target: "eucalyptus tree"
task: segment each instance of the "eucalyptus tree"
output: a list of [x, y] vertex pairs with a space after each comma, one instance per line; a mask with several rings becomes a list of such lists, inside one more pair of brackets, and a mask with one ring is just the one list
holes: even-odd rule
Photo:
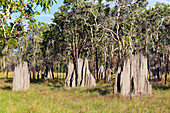
[[[110, 9], [109, 17], [108, 17], [109, 19], [107, 20], [108, 24], [103, 24], [102, 26], [111, 36], [115, 43], [114, 42], [114, 47], [113, 51], [116, 52], [118, 52], [118, 64], [122, 64], [122, 60], [129, 54], [127, 53], [133, 53], [135, 50], [136, 52], [135, 43], [137, 31], [136, 30], [138, 26], [136, 25], [137, 23], [137, 21], [140, 16], [140, 12], [141, 12], [146, 9], [145, 8], [147, 4], [146, 0], [141, 1], [137, 0], [138, 1], [126, 0], [116, 0], [112, 2], [116, 3], [114, 7]], [[117, 51], [114, 51], [115, 50]]]
[[40, 43], [41, 43], [43, 39], [43, 35], [42, 37], [44, 31], [43, 27], [45, 26], [47, 26], [42, 23], [38, 23], [38, 27], [36, 24], [35, 27], [31, 26], [29, 27], [30, 29], [30, 31], [28, 31], [26, 36], [24, 38], [24, 42], [18, 42], [21, 43], [25, 44], [21, 47], [24, 47], [22, 58], [23, 60], [28, 62], [30, 73], [30, 75], [32, 70], [33, 73], [33, 80], [35, 80], [35, 75], [37, 70], [38, 74], [39, 77], [39, 72], [42, 68], [42, 66], [41, 66], [43, 61], [42, 56], [41, 47]]
[[[26, 0], [28, 1], [22, 0], [1, 0], [0, 3], [0, 40], [0, 55], [4, 55], [5, 54], [4, 50], [10, 39], [14, 39], [21, 36], [24, 33], [28, 30], [25, 26], [26, 24], [26, 20], [30, 21], [30, 26], [31, 24], [35, 25], [35, 21], [34, 17], [36, 15], [40, 13], [35, 10], [37, 6], [41, 6], [43, 11], [47, 12], [46, 11], [47, 9], [50, 13], [50, 6], [52, 6], [54, 1], [57, 2], [54, 0], [42, 0], [44, 1], [38, 0]], [[19, 16], [15, 17], [13, 16], [17, 14]], [[8, 22], [9, 20], [10, 22], [10, 23]]]
[[[64, 36], [64, 37], [67, 42], [70, 42], [70, 45], [67, 46], [71, 49], [70, 50], [73, 58], [74, 68], [75, 66], [76, 81], [76, 85], [77, 87], [78, 73], [78, 61], [77, 63], [78, 59], [78, 37], [79, 39], [78, 34], [79, 36], [78, 31], [78, 27], [76, 27], [82, 23], [80, 23], [81, 19], [78, 24], [78, 18], [76, 18], [77, 11], [74, 3], [72, 3], [65, 1], [66, 5], [61, 6], [60, 8], [60, 12], [56, 12], [54, 16], [55, 16], [54, 20], [53, 20], [59, 27], [60, 25], [61, 30], [61, 34], [66, 36]], [[72, 9], [71, 6], [69, 4], [72, 4]], [[72, 11], [69, 11], [70, 10]]]
[[[163, 72], [167, 70], [169, 68], [167, 68], [169, 53], [168, 55], [169, 49], [169, 17], [170, 19], [169, 10], [169, 4], [160, 3], [156, 3], [154, 8], [150, 8], [145, 11], [143, 17], [146, 21], [144, 22], [146, 27], [142, 30], [145, 31], [146, 36], [144, 37], [147, 37], [146, 41], [145, 52], [148, 53], [149, 53], [149, 59], [151, 59], [150, 65], [151, 65], [157, 68], [157, 75], [159, 80], [161, 80], [163, 77]], [[165, 77], [165, 82], [166, 80], [166, 75]], [[152, 52], [152, 56], [151, 54]], [[162, 75], [159, 75], [160, 74]]]
[[45, 67], [46, 77], [51, 69], [53, 78], [54, 80], [54, 74], [53, 74], [56, 63], [56, 61], [59, 62], [60, 57], [63, 57], [60, 55], [64, 55], [60, 53], [63, 53], [65, 45], [64, 41], [60, 38], [60, 31], [59, 27], [54, 25], [55, 24], [46, 24], [46, 29], [43, 33], [43, 39], [41, 43], [41, 48], [43, 59], [43, 64]]
[[3, 71], [5, 74], [5, 79], [8, 79], [8, 75], [10, 71], [14, 71], [14, 68], [17, 62], [16, 61], [16, 56], [14, 50], [15, 52], [15, 48], [16, 44], [14, 44], [11, 40], [7, 42], [9, 43], [8, 44], [6, 48], [5, 49], [5, 53], [7, 54], [3, 55], [2, 61], [3, 63]]
[[103, 43], [102, 45], [105, 35], [104, 30], [98, 25], [102, 24], [102, 21], [108, 16], [106, 15], [105, 14], [105, 5], [100, 1], [96, 4], [91, 2], [87, 2], [83, 0], [79, 0], [78, 2], [76, 1], [64, 1], [65, 5], [64, 5], [60, 7], [60, 11], [55, 13], [55, 17], [53, 21], [57, 24], [56, 25], [60, 26], [62, 37], [68, 42], [68, 46], [67, 47], [70, 52], [72, 56], [75, 67], [76, 67], [78, 57], [88, 57], [92, 59], [92, 64], [91, 68], [92, 68], [93, 75], [95, 78], [95, 51], [96, 53], [96, 68], [98, 72], [98, 57], [97, 52], [103, 50], [104, 48]]

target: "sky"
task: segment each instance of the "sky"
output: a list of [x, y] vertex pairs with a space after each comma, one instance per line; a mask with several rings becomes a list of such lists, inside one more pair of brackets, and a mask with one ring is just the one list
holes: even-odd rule
[[[58, 3], [53, 5], [50, 9], [50, 15], [47, 11], [46, 15], [45, 13], [41, 13], [41, 15], [34, 16], [36, 17], [34, 18], [38, 19], [38, 21], [48, 23], [52, 23], [51, 19], [55, 17], [53, 16], [56, 11], [58, 11], [58, 8], [63, 4], [63, 0], [57, 0]], [[148, 0], [149, 4], [148, 5], [149, 7], [153, 7], [155, 5], [157, 1], [160, 2], [169, 3], [170, 5], [170, 0]], [[41, 8], [39, 7], [36, 9], [39, 11], [41, 11]]]

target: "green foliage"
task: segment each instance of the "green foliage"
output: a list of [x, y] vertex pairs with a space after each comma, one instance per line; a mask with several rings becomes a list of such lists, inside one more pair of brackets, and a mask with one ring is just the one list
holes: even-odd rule
[[[29, 26], [32, 25], [35, 27], [35, 23], [36, 19], [34, 19], [35, 14], [36, 15], [40, 15], [38, 14], [40, 13], [35, 10], [37, 6], [41, 6], [42, 7], [42, 11], [46, 12], [47, 9], [49, 13], [50, 11], [50, 7], [54, 4], [52, 3], [57, 1], [53, 0], [55, 1], [51, 0], [32, 0], [28, 1], [22, 0], [1, 0], [0, 3], [1, 12], [0, 15], [0, 23], [1, 21], [0, 28], [0, 37], [3, 37], [1, 38], [0, 39], [0, 55], [2, 55], [2, 52], [5, 48], [7, 44], [8, 40], [12, 38], [15, 39], [22, 36], [26, 31], [24, 27], [28, 19], [29, 23]], [[17, 14], [19, 15], [18, 17], [14, 19], [13, 16], [13, 15]], [[8, 24], [7, 19], [12, 21]]]

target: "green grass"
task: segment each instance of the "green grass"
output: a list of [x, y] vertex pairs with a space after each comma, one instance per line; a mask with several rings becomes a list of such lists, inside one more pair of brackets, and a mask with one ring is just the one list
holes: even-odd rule
[[98, 83], [96, 88], [74, 88], [64, 87], [64, 81], [62, 80], [57, 81], [57, 80], [40, 81], [36, 83], [31, 83], [30, 89], [26, 92], [21, 91], [19, 92], [14, 92], [11, 90], [12, 86], [12, 74], [7, 81], [4, 78], [4, 76], [0, 75], [0, 113], [26, 113], [30, 112], [37, 113], [50, 113], [65, 112], [69, 113], [82, 112], [98, 113], [103, 112], [125, 112], [129, 113], [134, 112], [155, 112], [170, 113], [170, 80], [168, 80], [168, 84], [164, 85], [159, 82], [152, 82], [153, 88], [151, 96], [137, 97], [133, 97], [132, 100], [128, 97], [123, 97], [119, 94], [113, 94], [113, 90], [112, 83], [103, 84], [103, 80]]

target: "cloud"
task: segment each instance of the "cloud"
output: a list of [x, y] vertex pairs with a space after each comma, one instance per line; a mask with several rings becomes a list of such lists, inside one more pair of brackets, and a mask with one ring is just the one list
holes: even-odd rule
[[41, 14], [36, 16], [41, 17], [51, 17], [51, 18], [55, 16], [48, 14]]

